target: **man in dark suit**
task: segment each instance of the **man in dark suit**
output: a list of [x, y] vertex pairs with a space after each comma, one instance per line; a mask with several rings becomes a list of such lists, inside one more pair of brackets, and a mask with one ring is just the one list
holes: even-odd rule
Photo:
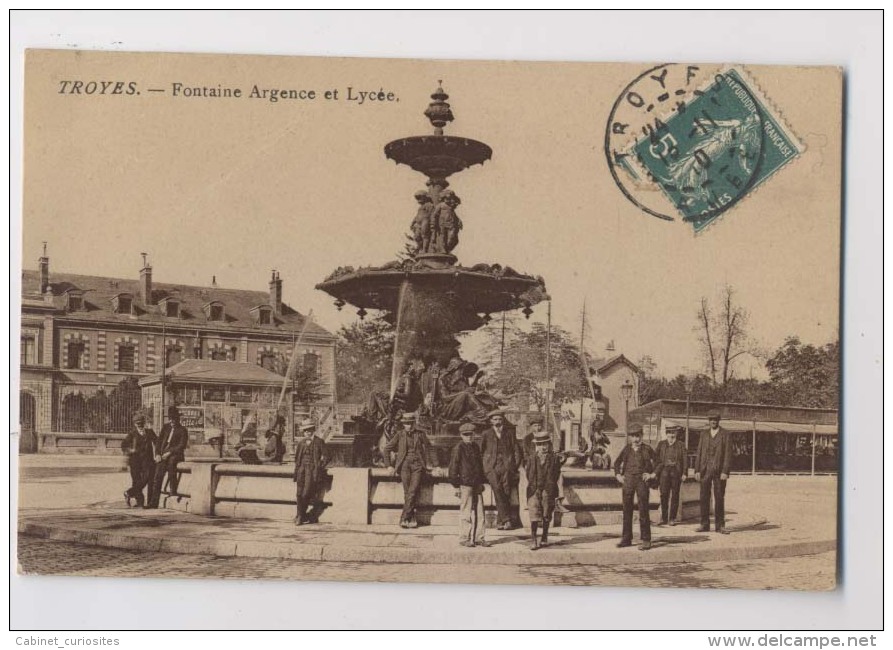
[[134, 425], [127, 434], [121, 444], [122, 450], [126, 456], [131, 478], [131, 487], [123, 494], [128, 507], [131, 505], [131, 499], [135, 499], [137, 508], [145, 505], [144, 489], [149, 485], [153, 478], [155, 467], [155, 447], [157, 440], [155, 432], [150, 428], [146, 427], [146, 416], [142, 413], [137, 413], [134, 418]]
[[[319, 489], [325, 476], [325, 468], [327, 461], [325, 454], [325, 446], [322, 440], [315, 435], [316, 426], [312, 419], [305, 419], [298, 429], [304, 437], [296, 443], [293, 480], [296, 484], [296, 516], [294, 521], [295, 525], [302, 525], [309, 522], [316, 523], [318, 516], [317, 510], [319, 503], [318, 497]], [[307, 510], [308, 506], [313, 506], [309, 514]]]
[[701, 524], [697, 532], [708, 532], [710, 528], [710, 513], [711, 487], [714, 499], [715, 527], [717, 533], [728, 534], [725, 525], [725, 510], [724, 497], [731, 464], [731, 434], [719, 426], [720, 416], [717, 411], [708, 415], [709, 429], [701, 433], [695, 467], [695, 478], [700, 481], [700, 512]]
[[666, 525], [675, 526], [678, 522], [679, 506], [681, 482], [685, 474], [686, 453], [684, 443], [678, 440], [678, 434], [685, 429], [680, 426], [671, 426], [666, 428], [666, 439], [659, 441], [656, 452], [656, 464], [654, 473], [659, 482], [660, 494], [661, 519], [659, 525]]
[[461, 441], [452, 450], [448, 476], [460, 500], [460, 545], [467, 547], [481, 546], [486, 547], [491, 546], [485, 539], [485, 522], [483, 504], [483, 489], [485, 480], [480, 449], [473, 440], [476, 427], [471, 423], [465, 423], [460, 426]]
[[184, 452], [188, 442], [188, 431], [181, 425], [179, 411], [175, 405], [167, 408], [167, 417], [169, 421], [163, 425], [156, 445], [154, 458], [155, 462], [154, 476], [150, 486], [147, 508], [159, 508], [160, 496], [165, 476], [169, 476], [169, 492], [171, 496], [177, 496], [178, 481], [177, 464], [184, 461]]
[[491, 488], [497, 509], [497, 529], [502, 530], [511, 530], [517, 526], [511, 507], [511, 496], [517, 490], [519, 479], [519, 469], [522, 459], [522, 448], [516, 439], [514, 429], [507, 426], [504, 412], [497, 409], [487, 414], [491, 427], [483, 433], [481, 447], [484, 471]]
[[[528, 482], [526, 496], [531, 525], [532, 546], [530, 550], [537, 550], [548, 543], [548, 533], [559, 492], [560, 469], [568, 456], [555, 454], [552, 449], [551, 437], [547, 432], [537, 429], [533, 434], [534, 451], [526, 458], [525, 467]], [[537, 529], [542, 524], [542, 539], [537, 538]]]
[[385, 445], [385, 452], [396, 451], [395, 464], [395, 473], [401, 477], [404, 493], [404, 505], [401, 515], [400, 526], [404, 528], [416, 528], [418, 524], [416, 513], [416, 509], [424, 476], [430, 469], [428, 460], [430, 445], [424, 432], [416, 428], [416, 417], [414, 413], [404, 413], [401, 417], [400, 421], [402, 429], [391, 438]]
[[615, 464], [616, 479], [622, 484], [623, 521], [622, 528], [622, 537], [618, 547], [627, 547], [632, 545], [632, 522], [634, 497], [638, 502], [641, 542], [639, 549], [647, 552], [651, 547], [650, 509], [649, 505], [650, 489], [647, 483], [654, 477], [654, 452], [649, 446], [642, 443], [643, 430], [640, 425], [633, 424], [629, 426], [628, 435], [629, 441], [617, 458]]

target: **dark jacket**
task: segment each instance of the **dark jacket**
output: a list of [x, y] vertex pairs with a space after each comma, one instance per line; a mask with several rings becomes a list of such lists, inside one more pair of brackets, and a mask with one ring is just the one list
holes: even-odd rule
[[520, 442], [522, 461], [522, 466], [526, 467], [528, 459], [535, 453], [535, 447], [534, 438], [532, 433], [528, 433]]
[[630, 462], [631, 457], [635, 452], [631, 444], [627, 444], [619, 454], [614, 464], [615, 473], [625, 477], [639, 475], [646, 473], [654, 473], [655, 465], [655, 455], [653, 449], [642, 442], [639, 452], [641, 461], [638, 472], [634, 472]]
[[659, 477], [663, 469], [674, 466], [678, 472], [679, 476], [684, 476], [685, 471], [686, 453], [684, 442], [678, 440], [673, 444], [679, 447], [679, 451], [675, 463], [671, 463], [668, 458], [670, 447], [666, 440], [661, 440], [658, 444], [656, 452], [655, 474]]
[[150, 428], [146, 427], [142, 436], [138, 432], [134, 425], [122, 441], [121, 446], [123, 452], [128, 458], [128, 463], [132, 465], [146, 462], [150, 463], [154, 462], [155, 448], [157, 441], [157, 437], [154, 431]]
[[[521, 463], [523, 454], [521, 445], [516, 439], [515, 429], [508, 426], [503, 426], [502, 436], [507, 445], [508, 452], [504, 463], [512, 474], [516, 474]], [[481, 443], [482, 460], [485, 473], [493, 472], [497, 464], [498, 441], [495, 430], [491, 427], [484, 432]]]
[[305, 459], [309, 458], [309, 469], [315, 480], [319, 480], [323, 475], [328, 460], [325, 455], [325, 445], [320, 438], [314, 436], [309, 439], [305, 438], [296, 441], [295, 452], [295, 465], [293, 475], [293, 481], [297, 481], [299, 471], [304, 465]]
[[456, 489], [461, 486], [478, 487], [482, 486], [485, 481], [481, 452], [478, 446], [473, 442], [468, 443], [460, 442], [453, 448], [449, 468], [449, 481]]
[[537, 486], [541, 486], [546, 496], [555, 499], [558, 495], [558, 485], [563, 461], [558, 455], [551, 451], [545, 454], [544, 460], [541, 464], [537, 464], [537, 455], [535, 451], [526, 459], [525, 467], [528, 483], [526, 492], [528, 500], [537, 490]]
[[188, 442], [188, 434], [187, 429], [180, 424], [173, 425], [166, 423], [162, 428], [156, 446], [156, 453], [159, 455], [170, 452], [171, 459], [177, 462], [182, 462], [184, 459], [184, 452]]
[[708, 469], [716, 470], [710, 475], [719, 476], [720, 473], [728, 476], [730, 472], [731, 456], [732, 449], [731, 444], [731, 434], [724, 429], [720, 428], [716, 438], [713, 442], [711, 455], [711, 435], [709, 429], [701, 432], [695, 466], [695, 470], [703, 476], [708, 474]]
[[[408, 445], [407, 434], [405, 430], [399, 430], [384, 447], [386, 451], [396, 451], [395, 470], [399, 474], [407, 455], [408, 451]], [[420, 446], [420, 452], [426, 468], [429, 466], [428, 460], [430, 445], [427, 437], [424, 432], [417, 430], [414, 434], [419, 437]]]

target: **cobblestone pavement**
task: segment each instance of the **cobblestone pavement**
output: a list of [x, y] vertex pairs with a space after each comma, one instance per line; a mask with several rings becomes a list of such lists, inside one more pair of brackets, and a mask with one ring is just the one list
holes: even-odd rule
[[444, 572], [444, 565], [344, 562], [324, 562], [262, 558], [206, 556], [137, 551], [85, 545], [18, 535], [19, 572], [84, 576], [259, 579], [396, 581], [424, 583], [446, 582], [459, 583], [493, 583], [568, 585], [594, 585], [620, 587], [697, 587], [763, 589], [827, 590], [835, 589], [835, 552], [775, 559], [651, 565], [610, 566], [502, 565], [457, 565]]

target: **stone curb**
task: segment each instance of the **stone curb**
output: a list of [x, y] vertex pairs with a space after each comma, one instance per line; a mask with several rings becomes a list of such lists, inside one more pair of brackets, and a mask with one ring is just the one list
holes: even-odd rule
[[212, 539], [197, 536], [174, 538], [77, 528], [71, 525], [50, 524], [20, 520], [17, 531], [24, 535], [59, 541], [142, 551], [187, 554], [341, 562], [376, 562], [422, 564], [505, 565], [615, 565], [712, 562], [717, 561], [769, 559], [821, 553], [837, 549], [837, 540], [816, 540], [736, 547], [680, 548], [661, 548], [657, 539], [655, 548], [647, 552], [639, 552], [636, 548], [607, 550], [562, 549], [560, 541], [537, 552], [516, 550], [500, 551], [498, 543], [489, 548], [458, 548], [450, 550], [378, 546], [337, 546], [308, 543], [285, 543], [260, 540]]

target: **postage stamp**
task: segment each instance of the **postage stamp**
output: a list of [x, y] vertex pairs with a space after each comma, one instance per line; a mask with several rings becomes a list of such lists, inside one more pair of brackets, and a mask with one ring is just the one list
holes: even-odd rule
[[[699, 233], [746, 197], [782, 167], [802, 153], [803, 147], [757, 87], [739, 67], [727, 67], [715, 72], [711, 80], [704, 82], [700, 67], [669, 64], [648, 70], [630, 84], [617, 100], [609, 120], [606, 137], [606, 152], [616, 183], [627, 197], [649, 214], [668, 220], [674, 219], [666, 203]], [[652, 117], [660, 105], [666, 105], [672, 98], [676, 102], [659, 117]], [[643, 198], [656, 189], [665, 200], [661, 208], [658, 197]]]

